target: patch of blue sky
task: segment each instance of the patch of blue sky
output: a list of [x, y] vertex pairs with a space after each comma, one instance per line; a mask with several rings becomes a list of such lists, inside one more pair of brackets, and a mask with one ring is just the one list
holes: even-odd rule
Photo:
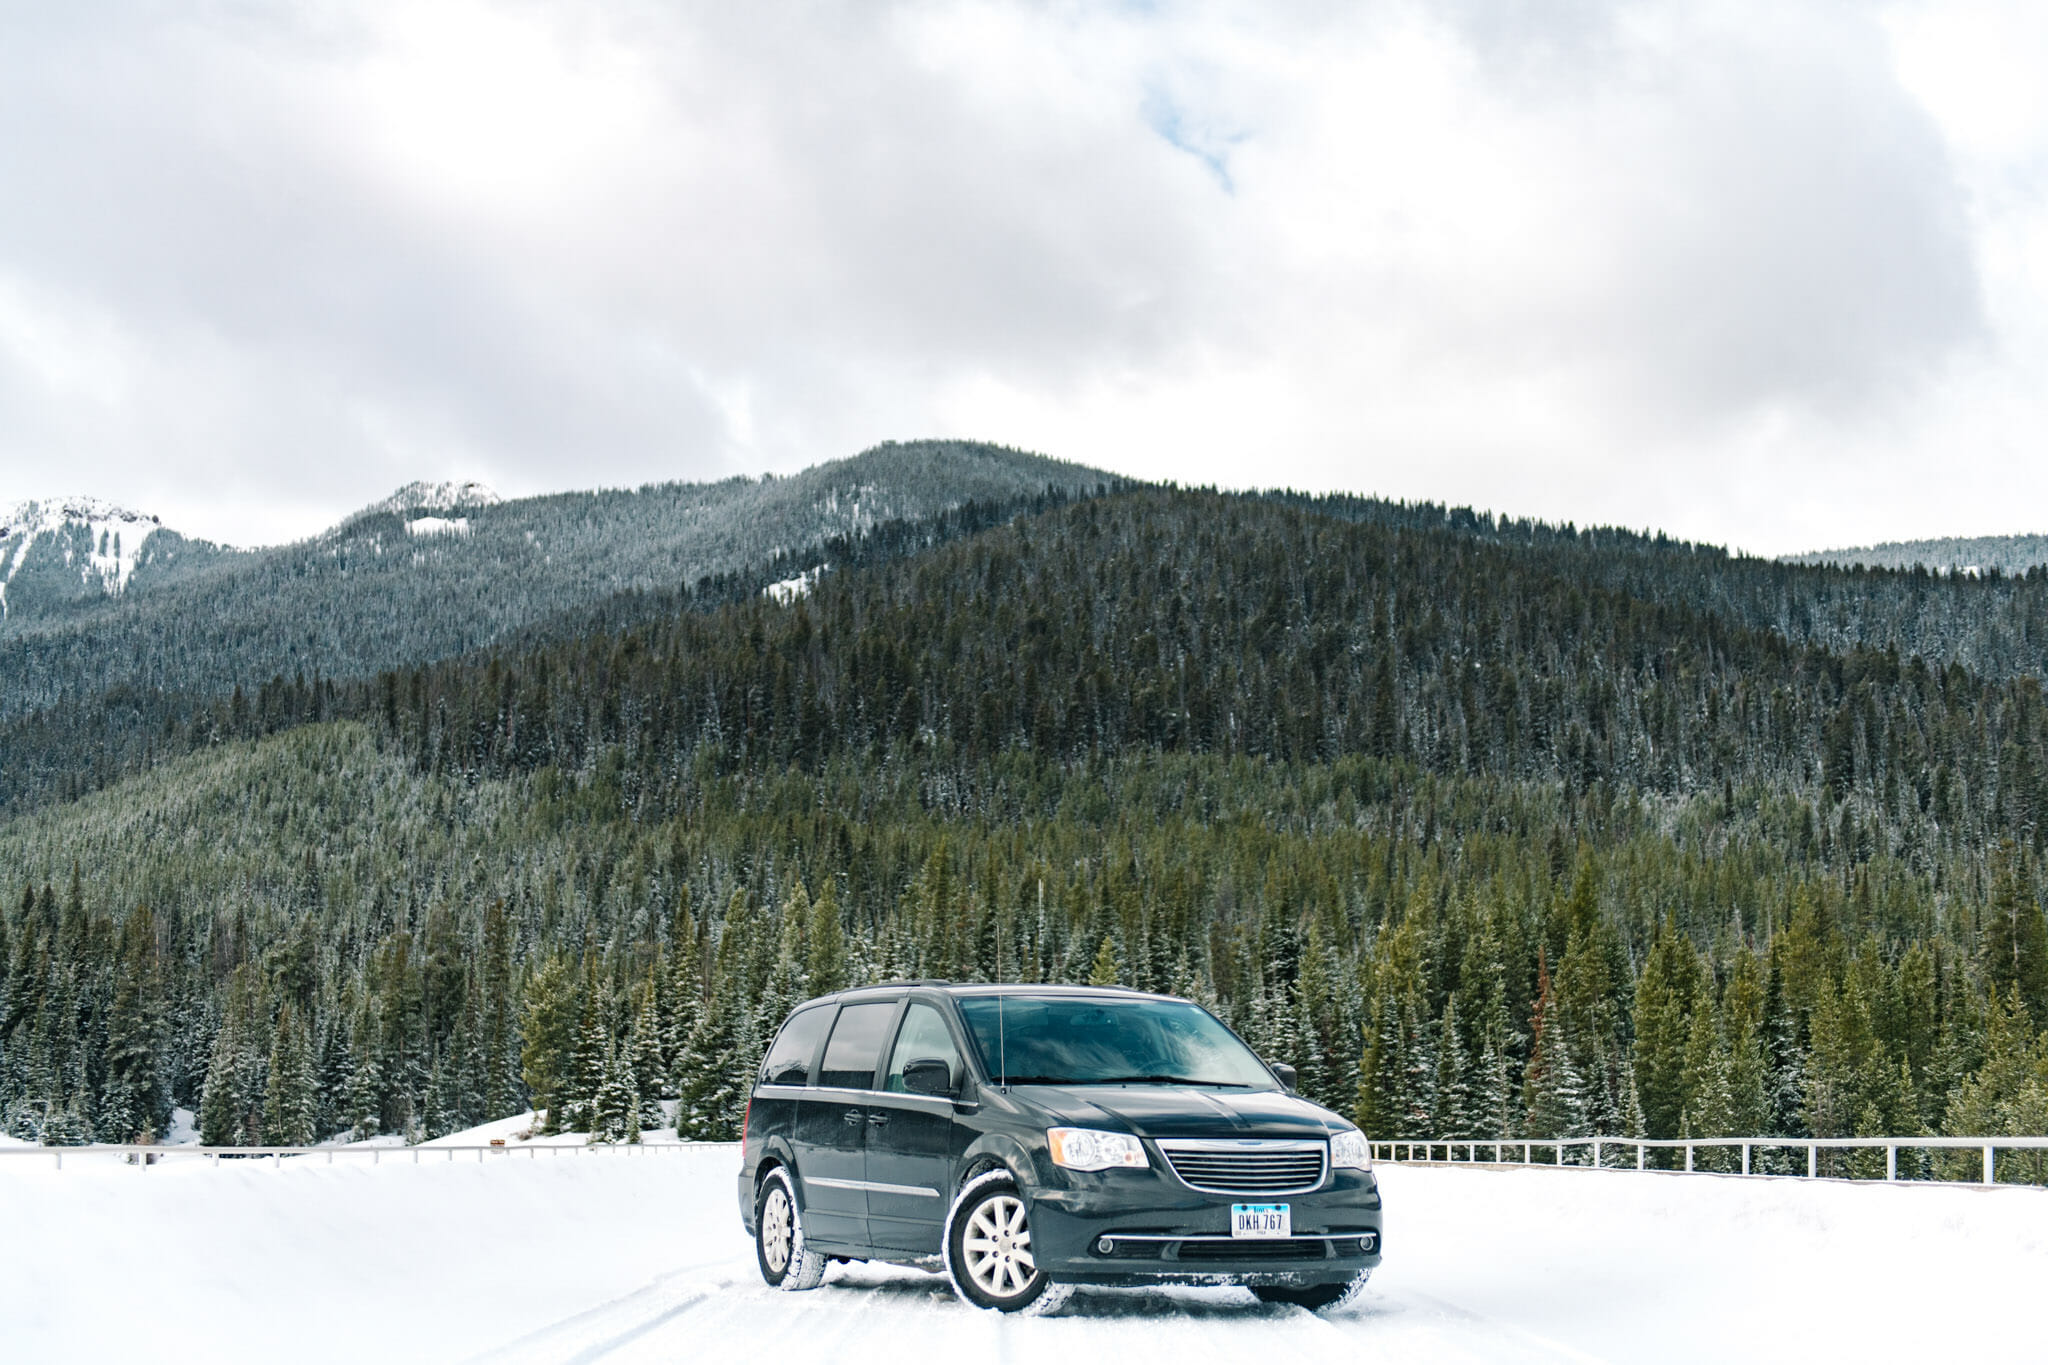
[[1143, 117], [1148, 127], [1163, 140], [1179, 151], [1194, 158], [1204, 166], [1226, 194], [1235, 195], [1235, 183], [1229, 165], [1229, 158], [1234, 148], [1250, 135], [1244, 131], [1219, 129], [1194, 115], [1169, 92], [1155, 85], [1147, 87], [1143, 107]]

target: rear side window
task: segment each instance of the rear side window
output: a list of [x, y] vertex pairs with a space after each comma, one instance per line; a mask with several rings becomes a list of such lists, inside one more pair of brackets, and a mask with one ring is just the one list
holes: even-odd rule
[[828, 1044], [818, 1085], [828, 1087], [873, 1089], [883, 1037], [897, 1009], [897, 1001], [847, 1005], [842, 1008]]
[[762, 1084], [801, 1086], [807, 1084], [811, 1064], [831, 1016], [830, 1008], [816, 1007], [795, 1013], [785, 1024], [772, 1045], [763, 1064]]

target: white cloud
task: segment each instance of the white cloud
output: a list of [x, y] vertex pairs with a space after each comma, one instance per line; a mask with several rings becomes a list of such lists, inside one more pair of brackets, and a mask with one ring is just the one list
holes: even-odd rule
[[0, 498], [72, 486], [141, 504], [201, 533], [302, 534], [412, 478], [483, 478], [507, 493], [800, 466], [894, 436], [980, 435], [1129, 471], [1207, 482], [1343, 487], [1672, 530], [1770, 551], [1904, 534], [2038, 528], [2044, 292], [2042, 25], [2020, 6], [1774, 6], [1741, 0], [1370, 6], [957, 4], [669, 7], [417, 0], [382, 5], [49, 7], [0, 52], [0, 232]]

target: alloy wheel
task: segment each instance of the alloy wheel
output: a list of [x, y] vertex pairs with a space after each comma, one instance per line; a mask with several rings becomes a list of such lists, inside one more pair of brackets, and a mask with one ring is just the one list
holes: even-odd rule
[[768, 1191], [761, 1212], [761, 1238], [763, 1255], [769, 1269], [776, 1274], [782, 1273], [788, 1265], [791, 1257], [793, 1234], [790, 1200], [787, 1190], [778, 1183]]
[[1023, 1200], [1008, 1194], [996, 1194], [983, 1201], [970, 1215], [964, 1236], [965, 1269], [977, 1288], [992, 1298], [1009, 1298], [1023, 1291], [1037, 1272], [1030, 1250], [1031, 1238]]

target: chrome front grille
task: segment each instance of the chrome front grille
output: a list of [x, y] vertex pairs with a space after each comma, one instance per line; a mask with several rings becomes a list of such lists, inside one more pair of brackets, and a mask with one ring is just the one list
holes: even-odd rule
[[1177, 1176], [1191, 1188], [1214, 1193], [1268, 1195], [1299, 1193], [1314, 1189], [1324, 1181], [1329, 1146], [1325, 1140], [1239, 1140], [1161, 1140], [1158, 1145]]

